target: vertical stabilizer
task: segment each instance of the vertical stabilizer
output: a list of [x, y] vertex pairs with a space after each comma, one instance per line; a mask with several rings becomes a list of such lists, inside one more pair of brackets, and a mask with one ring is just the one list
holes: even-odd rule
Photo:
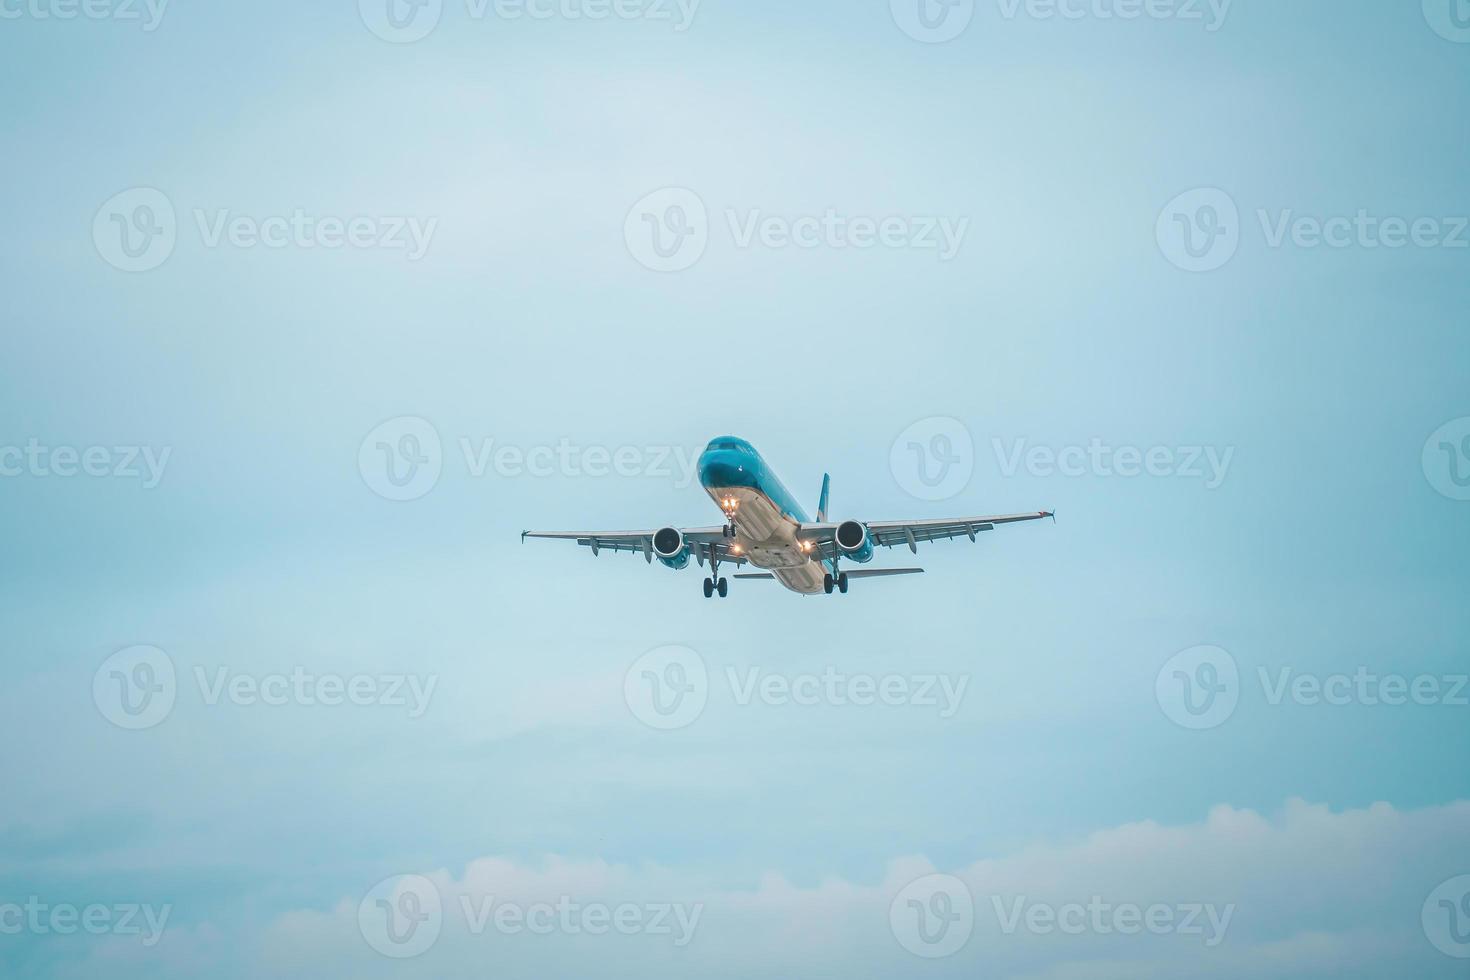
[[828, 519], [828, 509], [830, 482], [830, 475], [824, 473], [823, 481], [818, 506], [816, 518], [818, 523], [825, 523]]

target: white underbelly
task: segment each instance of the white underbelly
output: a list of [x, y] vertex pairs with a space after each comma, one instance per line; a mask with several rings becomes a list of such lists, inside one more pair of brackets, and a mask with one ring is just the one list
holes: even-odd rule
[[751, 488], [735, 488], [708, 491], [717, 504], [729, 497], [739, 501], [735, 512], [736, 538], [734, 543], [754, 567], [773, 572], [781, 583], [794, 591], [811, 594], [824, 592], [825, 568], [802, 548], [796, 536], [797, 523], [781, 512], [765, 495]]

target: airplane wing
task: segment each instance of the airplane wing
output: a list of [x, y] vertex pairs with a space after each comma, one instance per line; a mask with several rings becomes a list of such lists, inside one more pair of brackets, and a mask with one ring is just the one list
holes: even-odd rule
[[[578, 545], [589, 547], [595, 556], [604, 551], [640, 553], [651, 564], [654, 558], [653, 539], [659, 529], [627, 531], [583, 531], [549, 532], [525, 531], [521, 538], [537, 538], [575, 541]], [[709, 558], [711, 548], [721, 563], [744, 565], [748, 559], [731, 551], [733, 542], [726, 537], [722, 526], [678, 529], [701, 565]]]
[[[1055, 518], [1054, 511], [1042, 511], [1022, 514], [895, 521], [866, 522], [865, 526], [875, 545], [890, 547], [905, 545], [915, 554], [919, 542], [966, 537], [975, 542], [978, 533], [990, 531], [1001, 525]], [[835, 536], [839, 523], [804, 524], [798, 532], [799, 537], [820, 547], [823, 558], [829, 560], [835, 548]]]

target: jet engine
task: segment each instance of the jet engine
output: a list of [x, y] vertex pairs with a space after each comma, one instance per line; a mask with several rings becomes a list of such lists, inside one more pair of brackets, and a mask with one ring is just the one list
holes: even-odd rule
[[674, 527], [664, 527], [653, 533], [652, 546], [654, 554], [663, 565], [676, 570], [685, 568], [689, 563], [691, 555], [690, 549], [681, 532]]
[[857, 521], [845, 521], [837, 527], [835, 539], [843, 558], [861, 564], [869, 562], [874, 554], [873, 542], [865, 526]]

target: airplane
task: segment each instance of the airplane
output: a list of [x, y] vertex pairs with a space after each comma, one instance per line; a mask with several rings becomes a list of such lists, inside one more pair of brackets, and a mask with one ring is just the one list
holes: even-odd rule
[[522, 537], [571, 540], [591, 549], [594, 556], [606, 551], [641, 553], [650, 565], [655, 560], [676, 571], [688, 567], [691, 557], [711, 568], [703, 583], [704, 597], [728, 595], [728, 581], [719, 575], [721, 564], [751, 565], [762, 572], [733, 575], [736, 579], [773, 580], [803, 595], [847, 593], [852, 579], [923, 573], [922, 568], [841, 569], [842, 561], [865, 565], [874, 558], [875, 547], [905, 545], [916, 555], [918, 543], [966, 536], [974, 543], [978, 534], [1002, 525], [1056, 517], [1052, 510], [1010, 515], [903, 521], [828, 521], [830, 475], [824, 474], [815, 521], [811, 520], [754, 447], [744, 439], [729, 436], [713, 439], [698, 459], [698, 477], [703, 488], [726, 516], [723, 526], [694, 528], [664, 527], [638, 531], [590, 532], [522, 532]]

